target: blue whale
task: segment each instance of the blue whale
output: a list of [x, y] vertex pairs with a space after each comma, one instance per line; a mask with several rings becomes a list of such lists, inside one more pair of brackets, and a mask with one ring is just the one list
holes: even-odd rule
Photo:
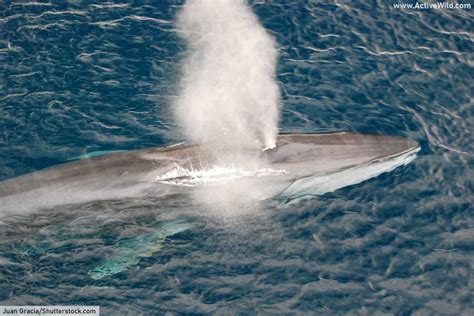
[[275, 148], [265, 150], [257, 143], [247, 145], [237, 151], [218, 144], [184, 144], [113, 153], [66, 163], [0, 182], [0, 216], [16, 214], [26, 214], [63, 205], [71, 205], [103, 200], [148, 197], [164, 197], [239, 182], [246, 193], [256, 200], [263, 200], [278, 196], [293, 198], [311, 195], [319, 195], [367, 180], [406, 164], [413, 160], [421, 147], [417, 142], [401, 137], [362, 134], [341, 132], [322, 134], [283, 134], [278, 136]]

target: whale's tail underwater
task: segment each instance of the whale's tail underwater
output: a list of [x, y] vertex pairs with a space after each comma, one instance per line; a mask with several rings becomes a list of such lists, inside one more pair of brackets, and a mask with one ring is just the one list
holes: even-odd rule
[[[408, 163], [413, 160], [420, 147], [418, 143], [401, 137], [366, 135], [350, 133], [330, 133], [326, 134], [294, 134], [278, 135], [276, 148], [265, 150], [257, 143], [234, 152], [231, 148], [220, 148], [217, 144], [194, 145], [181, 144], [165, 147], [113, 153], [70, 162], [8, 180], [0, 183], [0, 218], [10, 215], [23, 215], [64, 206], [72, 206], [97, 201], [152, 197], [155, 202], [182, 194], [185, 199], [187, 193], [218, 195], [235, 187], [241, 188], [230, 194], [245, 195], [256, 201], [277, 197], [287, 201], [334, 191], [340, 188], [356, 184]], [[162, 224], [151, 232], [119, 241], [113, 252], [88, 273], [91, 278], [97, 280], [119, 273], [136, 264], [143, 258], [148, 257], [160, 249], [167, 238], [190, 228], [194, 225], [184, 220], [179, 220]], [[213, 191], [216, 187], [224, 190]]]
[[263, 151], [259, 144], [249, 144], [248, 148], [236, 152], [210, 144], [201, 145], [185, 144], [116, 153], [70, 162], [0, 182], [0, 216], [30, 213], [57, 206], [84, 203], [95, 201], [151, 196], [164, 198], [171, 195], [229, 183], [242, 182], [246, 192], [258, 201], [278, 196], [291, 199], [311, 195], [319, 195], [361, 182], [408, 163], [414, 158], [420, 147], [417, 142], [401, 137], [356, 134], [352, 133], [329, 133], [327, 134], [283, 134], [278, 136], [275, 148]]

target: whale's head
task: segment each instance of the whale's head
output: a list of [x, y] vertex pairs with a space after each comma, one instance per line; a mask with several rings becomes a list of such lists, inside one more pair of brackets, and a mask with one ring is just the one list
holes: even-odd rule
[[312, 194], [323, 194], [348, 185], [352, 185], [392, 170], [413, 160], [421, 146], [415, 141], [400, 137], [377, 135], [366, 135], [347, 133], [333, 133], [329, 134], [297, 134], [279, 135], [276, 148], [264, 151], [265, 159], [276, 169], [283, 170], [292, 176], [293, 182], [281, 194], [289, 196]]

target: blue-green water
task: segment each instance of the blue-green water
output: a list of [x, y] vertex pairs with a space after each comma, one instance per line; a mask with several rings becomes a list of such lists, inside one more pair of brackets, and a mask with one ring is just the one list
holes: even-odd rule
[[[210, 215], [178, 198], [167, 200], [135, 200], [98, 202], [22, 217], [3, 219], [0, 225], [0, 305], [100, 305], [105, 315], [182, 313], [255, 314], [303, 313], [329, 314], [474, 314], [474, 245], [473, 176], [474, 10], [395, 10], [389, 2], [373, 1], [364, 3], [287, 1], [252, 2], [253, 10], [280, 45], [278, 77], [283, 99], [281, 131], [325, 132], [342, 130], [406, 136], [422, 143], [421, 154], [412, 164], [361, 184], [313, 199], [289, 205], [270, 204], [253, 213], [231, 218]], [[7, 1], [0, 4], [0, 179], [5, 179], [64, 162], [90, 152], [141, 148], [166, 144], [180, 139], [169, 114], [169, 106], [177, 92], [180, 64], [186, 47], [174, 31], [174, 18], [182, 3], [178, 1], [107, 2], [103, 1], [48, 1], [40, 2]], [[120, 246], [139, 236], [160, 236], [156, 250], [140, 259], [138, 263], [106, 278], [90, 278], [90, 273], [120, 250]], [[193, 224], [190, 229], [163, 238], [159, 229], [179, 219]]]

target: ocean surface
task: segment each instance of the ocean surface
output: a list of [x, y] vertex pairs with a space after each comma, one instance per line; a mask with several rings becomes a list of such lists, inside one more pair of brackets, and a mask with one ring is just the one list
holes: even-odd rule
[[[166, 313], [369, 315], [474, 315], [474, 150], [474, 10], [395, 9], [390, 1], [252, 1], [250, 5], [268, 31], [276, 38], [280, 52], [277, 78], [282, 91], [281, 131], [323, 132], [346, 131], [404, 136], [420, 142], [422, 149], [415, 162], [365, 182], [312, 199], [286, 204], [270, 202], [260, 209], [237, 216], [212, 215], [180, 199], [157, 199], [97, 202], [24, 216], [9, 217], [0, 221], [0, 305], [99, 305], [103, 315], [158, 315]], [[182, 140], [170, 115], [170, 105], [177, 94], [180, 69], [186, 47], [175, 31], [174, 21], [182, 1], [42, 1], [0, 1], [0, 181], [61, 163], [95, 151], [128, 150], [167, 144]], [[117, 260], [116, 265], [107, 266], [107, 260]], [[169, 231], [169, 225], [179, 225], [175, 231]], [[131, 261], [119, 262], [126, 255]]]

